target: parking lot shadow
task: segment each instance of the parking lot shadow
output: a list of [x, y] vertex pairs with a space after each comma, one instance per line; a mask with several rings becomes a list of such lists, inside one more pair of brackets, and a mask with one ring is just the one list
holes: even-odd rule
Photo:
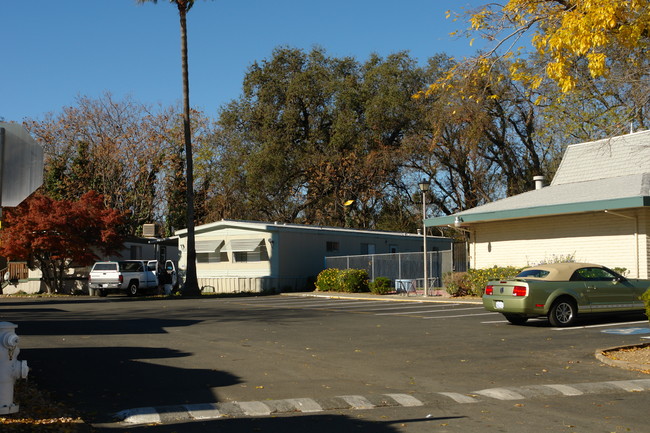
[[132, 433], [201, 433], [208, 432], [231, 433], [254, 432], [311, 433], [350, 432], [369, 433], [395, 433], [399, 431], [394, 425], [403, 424], [408, 425], [414, 423], [431, 423], [432, 430], [438, 426], [442, 418], [430, 418], [408, 419], [381, 422], [363, 420], [353, 416], [337, 415], [296, 415], [298, 416], [229, 419], [225, 418], [211, 421], [164, 425], [158, 425], [136, 426], [130, 427], [122, 425], [118, 428], [95, 426], [97, 433], [113, 433], [118, 432], [123, 433], [127, 432]]
[[65, 318], [57, 320], [38, 319], [25, 321], [21, 320], [14, 321], [18, 326], [18, 334], [23, 335], [105, 335], [138, 334], [160, 334], [167, 333], [166, 328], [190, 326], [200, 322], [200, 320], [189, 320], [148, 318], [126, 319], [81, 319], [77, 320]]
[[159, 406], [188, 403], [204, 403], [217, 401], [212, 389], [240, 383], [240, 379], [232, 374], [212, 369], [187, 369], [162, 365], [150, 360], [184, 357], [189, 353], [165, 348], [125, 347], [97, 347], [93, 348], [64, 348], [26, 349], [21, 352], [22, 359], [29, 359], [30, 377], [38, 386], [50, 391], [56, 399], [81, 411], [85, 418], [90, 421], [107, 421], [110, 414], [126, 409], [147, 406]]

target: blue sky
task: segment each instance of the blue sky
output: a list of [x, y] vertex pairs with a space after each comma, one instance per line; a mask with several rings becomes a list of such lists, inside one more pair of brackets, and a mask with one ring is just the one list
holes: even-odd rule
[[[118, 98], [129, 96], [141, 103], [166, 106], [180, 103], [182, 93], [179, 26], [177, 9], [166, 0], [159, 0], [158, 4], [137, 5], [135, 0], [20, 0], [3, 4], [3, 21], [0, 27], [0, 119], [19, 122], [26, 118], [41, 119], [48, 112], [60, 112], [64, 107], [74, 105], [76, 96], [96, 98], [108, 91]], [[436, 53], [445, 52], [459, 58], [473, 53], [468, 40], [451, 38], [449, 32], [464, 28], [463, 24], [445, 18], [445, 12], [485, 4], [485, 0], [330, 0], [326, 1], [296, 0], [197, 1], [188, 16], [190, 98], [192, 106], [204, 110], [208, 116], [216, 117], [219, 107], [240, 96], [243, 77], [251, 63], [270, 57], [275, 46], [288, 46], [309, 50], [315, 45], [322, 46], [330, 56], [352, 56], [363, 62], [373, 51], [383, 56], [405, 49], [422, 62]]]

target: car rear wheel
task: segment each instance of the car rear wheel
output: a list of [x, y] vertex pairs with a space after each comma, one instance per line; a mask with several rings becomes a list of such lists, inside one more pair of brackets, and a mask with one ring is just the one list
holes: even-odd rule
[[562, 298], [554, 302], [549, 312], [548, 318], [552, 326], [561, 327], [569, 326], [576, 322], [577, 308], [575, 303], [572, 299]]
[[526, 323], [528, 319], [528, 317], [520, 315], [512, 314], [504, 314], [504, 316], [511, 324], [516, 325], [522, 325]]
[[128, 288], [127, 287], [127, 292], [129, 296], [136, 296], [138, 293], [138, 288], [139, 290], [138, 284], [136, 281], [132, 281], [131, 283], [130, 281]]

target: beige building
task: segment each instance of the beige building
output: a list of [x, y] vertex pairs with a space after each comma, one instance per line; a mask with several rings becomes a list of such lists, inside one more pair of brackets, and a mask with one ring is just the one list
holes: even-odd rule
[[[316, 277], [325, 267], [325, 257], [336, 256], [394, 253], [405, 252], [422, 252], [423, 236], [414, 234], [290, 224], [223, 220], [195, 227], [195, 247], [197, 255], [197, 277], [204, 292], [235, 293], [239, 292], [290, 291], [310, 289]], [[450, 250], [451, 238], [427, 236], [427, 251]], [[179, 238], [179, 270], [186, 270], [187, 231], [183, 229], [175, 233]]]
[[650, 130], [612, 138], [568, 146], [557, 172], [550, 185], [544, 187], [537, 177], [534, 190], [448, 216], [428, 219], [426, 226], [448, 226], [464, 232], [467, 236], [469, 267], [477, 269], [498, 266], [526, 266], [569, 257], [577, 261], [598, 263], [613, 268], [626, 268], [628, 277], [649, 278], [650, 248]]

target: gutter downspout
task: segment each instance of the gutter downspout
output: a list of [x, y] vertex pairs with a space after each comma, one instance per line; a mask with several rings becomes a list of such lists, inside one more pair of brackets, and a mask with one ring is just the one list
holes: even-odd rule
[[633, 217], [608, 210], [604, 210], [605, 213], [617, 216], [628, 219], [631, 219], [635, 221], [635, 247], [636, 269], [636, 278], [640, 278], [640, 266], [639, 245], [639, 240], [638, 235], [639, 231], [639, 227], [638, 214]]

